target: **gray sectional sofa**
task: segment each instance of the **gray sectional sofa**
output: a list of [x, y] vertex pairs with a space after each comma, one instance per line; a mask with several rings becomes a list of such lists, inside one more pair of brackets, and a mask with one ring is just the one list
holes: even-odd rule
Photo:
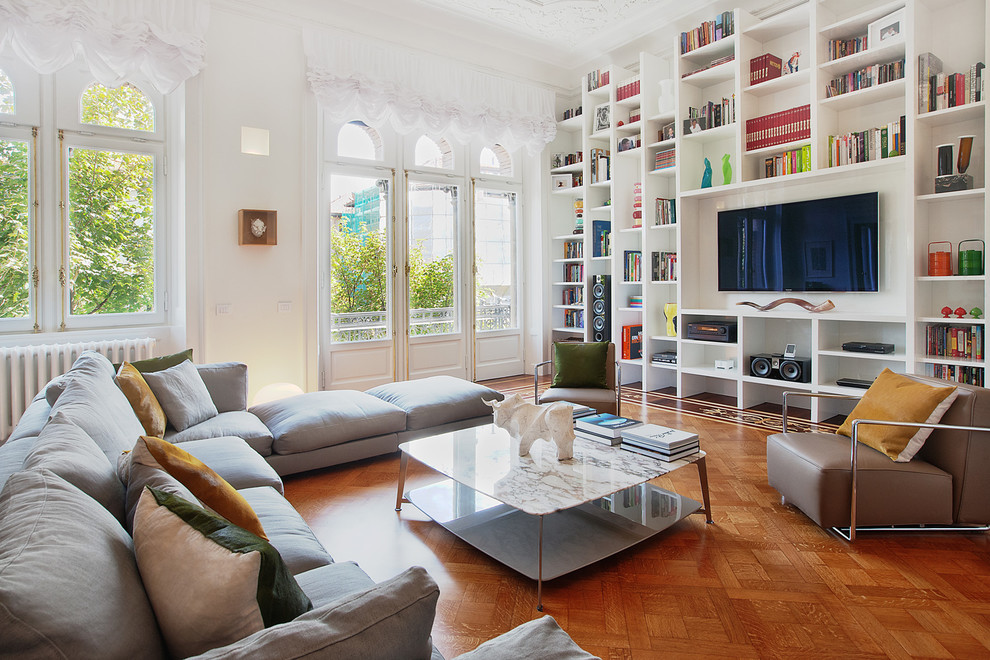
[[[60, 382], [50, 404], [44, 393], [36, 399], [0, 451], [0, 655], [7, 657], [54, 657], [147, 658], [168, 657], [168, 650], [135, 557], [129, 512], [146, 485], [196, 500], [183, 485], [162, 470], [146, 470], [139, 476], [126, 455], [144, 431], [126, 398], [115, 384], [113, 366], [99, 354], [85, 353]], [[247, 370], [236, 365], [201, 365], [200, 370], [219, 413], [202, 431], [217, 437], [192, 438], [175, 431], [168, 436], [221, 475], [247, 500], [288, 570], [313, 606], [307, 612], [200, 655], [212, 658], [441, 658], [430, 639], [439, 588], [425, 570], [415, 567], [377, 585], [353, 562], [335, 562], [282, 493], [282, 480], [271, 464], [277, 433], [266, 440], [261, 417], [245, 411], [239, 383]], [[523, 625], [461, 657], [465, 658], [589, 658], [546, 616]], [[273, 451], [263, 457], [265, 445]]]

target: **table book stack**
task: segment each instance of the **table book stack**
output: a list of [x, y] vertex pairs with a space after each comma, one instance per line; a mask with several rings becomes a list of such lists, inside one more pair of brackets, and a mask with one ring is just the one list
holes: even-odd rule
[[622, 434], [629, 429], [644, 425], [641, 421], [623, 417], [608, 413], [602, 413], [578, 418], [575, 421], [575, 436], [609, 445], [619, 445], [622, 441]]
[[696, 454], [700, 448], [698, 434], [652, 424], [643, 424], [626, 428], [621, 431], [621, 448], [667, 462], [675, 461]]

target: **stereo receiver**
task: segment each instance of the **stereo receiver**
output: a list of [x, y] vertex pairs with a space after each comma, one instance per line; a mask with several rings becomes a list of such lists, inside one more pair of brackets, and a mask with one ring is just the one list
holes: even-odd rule
[[721, 342], [731, 343], [736, 341], [737, 335], [737, 324], [734, 322], [712, 321], [686, 323], [685, 339]]

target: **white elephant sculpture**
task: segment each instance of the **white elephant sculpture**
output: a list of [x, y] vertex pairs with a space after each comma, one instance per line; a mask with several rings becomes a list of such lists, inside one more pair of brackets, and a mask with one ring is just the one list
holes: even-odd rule
[[573, 412], [571, 406], [563, 402], [557, 402], [547, 405], [537, 405], [525, 402], [519, 394], [512, 394], [500, 402], [496, 400], [484, 402], [494, 409], [494, 424], [508, 431], [511, 436], [520, 440], [519, 455], [524, 456], [529, 453], [534, 442], [541, 437], [556, 444], [558, 461], [573, 458], [573, 445], [575, 437], [573, 429]]

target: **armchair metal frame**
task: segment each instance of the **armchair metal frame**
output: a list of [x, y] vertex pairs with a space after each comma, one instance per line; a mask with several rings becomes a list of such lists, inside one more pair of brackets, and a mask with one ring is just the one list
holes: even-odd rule
[[[855, 542], [857, 532], [889, 531], [918, 532], [971, 532], [990, 531], [990, 523], [983, 525], [901, 525], [879, 526], [856, 526], [858, 467], [857, 463], [858, 447], [858, 430], [861, 425], [877, 425], [984, 432], [990, 433], [990, 428], [939, 424], [919, 423], [864, 419], [857, 419], [852, 422], [852, 429], [850, 457], [851, 491], [850, 525], [846, 527], [832, 527], [831, 530], [849, 542]], [[854, 400], [862, 397], [850, 395], [805, 392], [801, 391], [785, 391], [783, 395], [782, 432], [787, 433], [788, 408], [787, 395], [801, 396], [811, 398], [825, 398]]]
[[[619, 361], [615, 359], [615, 387], [616, 409], [616, 415], [621, 417], [621, 365]], [[545, 360], [535, 365], [534, 370], [534, 401], [538, 406], [540, 403], [540, 396], [539, 379], [541, 367], [552, 364], [554, 360]]]

